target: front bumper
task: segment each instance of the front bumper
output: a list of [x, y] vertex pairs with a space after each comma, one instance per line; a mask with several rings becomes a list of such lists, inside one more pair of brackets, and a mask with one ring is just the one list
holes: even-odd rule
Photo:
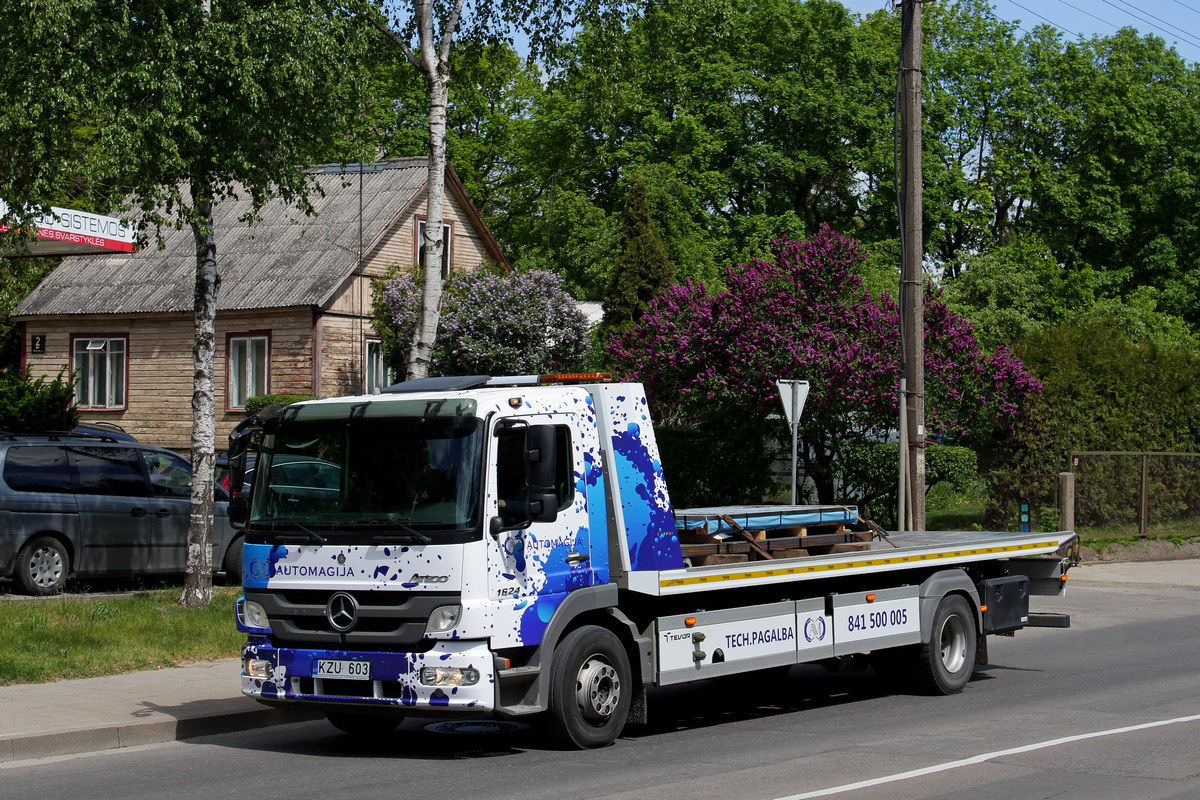
[[[390, 706], [416, 713], [437, 714], [459, 711], [489, 712], [494, 708], [496, 676], [492, 653], [483, 641], [444, 641], [423, 653], [394, 653], [286, 648], [273, 647], [266, 639], [253, 638], [243, 646], [242, 692], [261, 701], [384, 707]], [[356, 680], [323, 678], [314, 676], [318, 659], [370, 662], [370, 680]], [[433, 686], [421, 684], [421, 670], [428, 667], [471, 669], [479, 672], [478, 682], [469, 686]], [[246, 664], [251, 658], [268, 662], [270, 676], [265, 679], [246, 675]]]

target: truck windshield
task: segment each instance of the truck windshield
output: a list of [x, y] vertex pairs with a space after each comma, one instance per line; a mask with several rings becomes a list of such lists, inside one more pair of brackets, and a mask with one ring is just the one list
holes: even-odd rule
[[441, 534], [480, 531], [481, 423], [472, 417], [378, 417], [286, 421], [265, 436], [254, 474], [250, 521], [251, 532], [297, 531], [321, 539], [379, 541], [389, 534], [397, 543], [407, 537], [423, 544]]

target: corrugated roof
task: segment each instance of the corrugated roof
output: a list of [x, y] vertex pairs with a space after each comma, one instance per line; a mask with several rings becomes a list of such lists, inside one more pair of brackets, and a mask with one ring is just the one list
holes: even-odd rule
[[[352, 273], [358, 261], [360, 199], [359, 164], [315, 166], [312, 170], [324, 195], [314, 192], [310, 199], [317, 214], [311, 218], [279, 201], [269, 204], [253, 226], [238, 221], [252, 209], [248, 196], [223, 201], [215, 207], [214, 223], [220, 284], [218, 310], [241, 310], [319, 305]], [[191, 228], [162, 230], [165, 246], [161, 251], [153, 244], [136, 254], [67, 257], [18, 307], [17, 315], [61, 315], [192, 311], [196, 260]], [[362, 240], [366, 254], [427, 184], [426, 158], [408, 158], [363, 165], [361, 186]]]

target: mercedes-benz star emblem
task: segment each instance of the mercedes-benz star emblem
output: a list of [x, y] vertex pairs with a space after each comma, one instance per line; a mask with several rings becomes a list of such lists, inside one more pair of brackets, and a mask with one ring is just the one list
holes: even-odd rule
[[342, 592], [336, 592], [329, 600], [326, 609], [326, 617], [333, 629], [341, 633], [349, 632], [355, 627], [357, 620], [358, 603], [352, 595]]

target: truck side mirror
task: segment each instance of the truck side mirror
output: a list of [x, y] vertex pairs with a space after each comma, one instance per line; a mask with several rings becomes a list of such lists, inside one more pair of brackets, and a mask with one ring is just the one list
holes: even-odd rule
[[245, 477], [247, 458], [247, 454], [251, 446], [254, 433], [261, 429], [258, 416], [251, 416], [237, 425], [229, 436], [228, 462], [229, 472], [229, 491], [232, 497], [236, 497], [240, 488], [243, 484]]
[[249, 503], [247, 497], [239, 492], [234, 492], [231, 496], [228, 508], [228, 519], [231, 527], [239, 530], [245, 528], [248, 520], [249, 512]]

